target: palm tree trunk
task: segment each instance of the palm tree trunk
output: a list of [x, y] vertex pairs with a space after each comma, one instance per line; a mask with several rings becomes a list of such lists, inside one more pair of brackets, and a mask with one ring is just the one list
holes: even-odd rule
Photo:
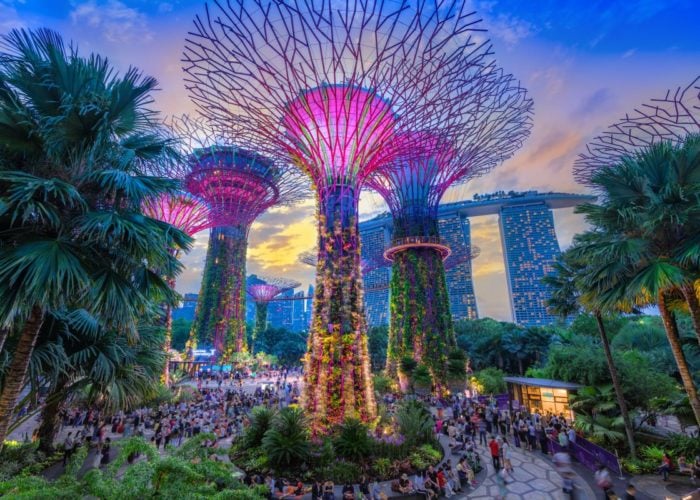
[[682, 287], [682, 292], [688, 305], [693, 326], [699, 345], [700, 343], [700, 305], [694, 283], [690, 282]]
[[41, 412], [41, 423], [38, 431], [39, 445], [39, 450], [43, 451], [49, 454], [55, 452], [54, 441], [57, 433], [59, 421], [58, 420], [60, 408], [65, 398], [65, 394], [62, 390], [67, 381], [63, 378], [60, 379], [52, 392], [47, 396], [45, 404]]
[[1, 450], [7, 435], [12, 416], [15, 409], [15, 405], [23, 387], [29, 364], [44, 318], [43, 310], [39, 306], [34, 305], [21, 331], [8, 371], [8, 375], [0, 397], [0, 450]]
[[669, 343], [679, 371], [684, 388], [689, 398], [689, 401], [697, 424], [700, 426], [700, 401], [697, 390], [681, 345], [677, 324], [673, 313], [668, 309], [664, 293], [660, 292], [658, 298], [658, 304], [660, 312], [664, 325]]
[[171, 344], [172, 340], [172, 326], [173, 322], [172, 315], [172, 307], [167, 304], [165, 314], [165, 338], [164, 342], [165, 360], [165, 364], [163, 374], [163, 382], [166, 386], [170, 386], [170, 373], [169, 369]]
[[613, 360], [609, 342], [600, 311], [596, 311], [595, 316], [606, 360], [619, 407], [622, 416], [629, 447], [630, 447], [630, 454], [632, 458], [636, 458], [636, 447], [633, 428], [624, 396], [618, 372]]

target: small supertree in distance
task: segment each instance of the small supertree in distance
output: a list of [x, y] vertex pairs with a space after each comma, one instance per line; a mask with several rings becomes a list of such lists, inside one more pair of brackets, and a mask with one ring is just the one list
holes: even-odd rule
[[171, 127], [185, 144], [188, 161], [181, 164], [179, 176], [188, 192], [204, 200], [209, 207], [211, 230], [202, 281], [189, 341], [189, 346], [206, 345], [213, 347], [221, 359], [228, 359], [234, 353], [247, 351], [245, 330], [246, 270], [246, 258], [249, 230], [256, 218], [275, 205], [289, 205], [309, 195], [308, 183], [296, 170], [257, 152], [254, 144], [247, 141], [236, 125], [213, 127], [205, 120], [185, 117], [172, 120]]
[[700, 75], [687, 85], [678, 87], [674, 90], [668, 90], [663, 97], [654, 98], [638, 107], [591, 140], [586, 146], [586, 151], [580, 154], [574, 165], [574, 176], [579, 183], [590, 184], [590, 180], [595, 173], [602, 168], [617, 164], [624, 158], [642, 150], [654, 144], [665, 141], [674, 144], [682, 143], [688, 135], [700, 133]]
[[257, 275], [257, 277], [262, 283], [249, 284], [247, 290], [248, 294], [255, 303], [256, 313], [256, 318], [252, 338], [251, 352], [254, 352], [254, 344], [259, 334], [265, 330], [267, 326], [268, 308], [269, 302], [282, 293], [289, 290], [299, 287], [301, 283], [297, 281], [285, 278]]
[[400, 362], [409, 357], [431, 369], [436, 389], [440, 390], [446, 377], [449, 352], [456, 347], [443, 261], [452, 253], [439, 236], [438, 211], [439, 203], [448, 188], [481, 175], [510, 157], [520, 147], [530, 131], [532, 102], [518, 82], [491, 64], [466, 68], [460, 83], [471, 91], [458, 93], [464, 97], [446, 102], [451, 109], [450, 120], [442, 127], [428, 131], [411, 131], [396, 135], [388, 146], [399, 152], [372, 173], [366, 184], [381, 195], [389, 207], [393, 220], [393, 244], [383, 255], [393, 262], [390, 289], [391, 310], [386, 369], [391, 376], [408, 374], [397, 373]]
[[467, 58], [470, 65], [481, 61], [468, 55], [482, 47], [476, 15], [458, 0], [409, 0], [330, 3], [325, 0], [234, 0], [207, 8], [205, 18], [197, 17], [186, 41], [184, 57], [186, 85], [201, 114], [221, 123], [241, 122], [258, 144], [268, 145], [271, 154], [290, 160], [311, 178], [318, 204], [318, 252], [314, 308], [304, 372], [304, 384], [301, 402], [311, 419], [313, 433], [322, 432], [352, 416], [368, 423], [377, 416], [370, 370], [363, 302], [358, 223], [358, 199], [367, 177], [386, 160], [386, 144], [397, 132], [408, 128], [429, 129], [447, 118], [446, 100], [454, 97], [453, 88], [461, 79]]
[[[182, 192], [181, 193], [167, 194], [156, 199], [148, 200], [144, 203], [144, 214], [154, 219], [160, 220], [174, 226], [190, 236], [209, 228], [211, 223], [209, 206], [200, 199], [188, 193]], [[172, 311], [170, 306], [166, 306], [165, 317], [166, 334], [164, 348], [167, 355], [170, 351], [172, 336]], [[170, 382], [169, 363], [166, 359], [163, 376], [163, 381], [167, 386]], [[168, 282], [171, 288], [175, 289], [175, 278], [169, 278]], [[179, 259], [179, 250], [174, 250], [174, 256]]]

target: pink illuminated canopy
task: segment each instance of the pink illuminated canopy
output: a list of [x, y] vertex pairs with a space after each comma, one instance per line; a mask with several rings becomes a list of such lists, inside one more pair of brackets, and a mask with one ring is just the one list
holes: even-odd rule
[[256, 303], [265, 303], [273, 300], [276, 296], [285, 291], [293, 289], [301, 285], [299, 282], [290, 279], [274, 277], [258, 276], [265, 283], [258, 283], [249, 285], [247, 289], [248, 293]]
[[283, 118], [284, 129], [289, 141], [287, 147], [292, 158], [312, 179], [317, 187], [328, 187], [334, 185], [355, 185], [380, 165], [386, 150], [383, 146], [393, 137], [395, 121], [390, 104], [371, 91], [354, 86], [334, 85], [325, 85], [304, 92], [295, 100], [287, 105]]
[[201, 199], [186, 193], [179, 193], [175, 194], [167, 194], [145, 202], [143, 208], [145, 214], [150, 217], [170, 224], [191, 236], [201, 231], [209, 228], [211, 224], [209, 207]]

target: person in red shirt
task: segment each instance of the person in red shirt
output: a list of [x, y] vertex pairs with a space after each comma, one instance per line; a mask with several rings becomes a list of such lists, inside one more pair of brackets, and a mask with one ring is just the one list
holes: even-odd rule
[[493, 465], [497, 472], [500, 468], [500, 449], [499, 445], [494, 436], [491, 436], [491, 440], [489, 443], [489, 447], [492, 459]]

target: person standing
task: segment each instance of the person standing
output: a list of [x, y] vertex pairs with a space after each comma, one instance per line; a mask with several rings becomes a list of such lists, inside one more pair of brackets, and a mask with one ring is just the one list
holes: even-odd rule
[[598, 468], [594, 475], [594, 479], [598, 487], [602, 490], [604, 498], [608, 499], [608, 493], [612, 491], [613, 483], [609, 472], [605, 465], [601, 464]]
[[63, 461], [63, 465], [66, 466], [68, 461], [72, 456], [75, 444], [72, 436], [72, 432], [68, 432], [68, 433], [63, 445], [64, 452]]
[[500, 468], [500, 449], [499, 445], [494, 436], [491, 436], [491, 440], [488, 445], [489, 447], [492, 460], [494, 468], [497, 473]]

